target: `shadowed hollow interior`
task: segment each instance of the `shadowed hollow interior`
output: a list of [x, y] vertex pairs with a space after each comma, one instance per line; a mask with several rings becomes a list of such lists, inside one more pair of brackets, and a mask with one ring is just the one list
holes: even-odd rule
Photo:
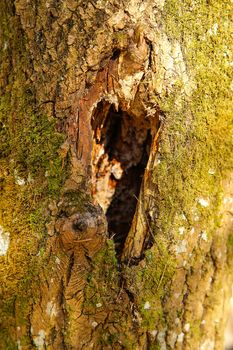
[[113, 104], [101, 100], [98, 104], [92, 116], [92, 125], [94, 136], [92, 159], [92, 171], [93, 195], [104, 211], [107, 216], [109, 236], [114, 238], [117, 252], [120, 255], [130, 228], [136, 208], [137, 200], [142, 182], [143, 175], [148, 161], [151, 143], [150, 121], [143, 116], [139, 117], [132, 116], [119, 108], [118, 111]]

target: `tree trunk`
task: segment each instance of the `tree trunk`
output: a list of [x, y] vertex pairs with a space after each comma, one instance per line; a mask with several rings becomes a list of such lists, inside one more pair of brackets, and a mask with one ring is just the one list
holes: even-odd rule
[[223, 338], [232, 281], [230, 267], [233, 254], [232, 215], [233, 209], [232, 148], [232, 84], [230, 74], [232, 67], [230, 28], [232, 4], [217, 0], [206, 1], [144, 0], [107, 1], [58, 0], [0, 0], [0, 89], [1, 93], [0, 108], [0, 187], [1, 191], [0, 242], [0, 349], [198, 349], [202, 350], [223, 349]]

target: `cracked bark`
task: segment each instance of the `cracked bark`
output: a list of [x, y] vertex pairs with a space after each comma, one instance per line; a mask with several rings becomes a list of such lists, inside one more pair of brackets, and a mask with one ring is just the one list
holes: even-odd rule
[[[155, 167], [166, 161], [166, 156], [169, 152], [176, 159], [176, 146], [180, 138], [173, 139], [173, 134], [183, 133], [187, 139], [187, 148], [192, 137], [189, 133], [189, 118], [192, 113], [191, 108], [179, 123], [186, 128], [174, 131], [163, 102], [182, 81], [183, 86], [172, 103], [179, 116], [181, 98], [188, 104], [193, 97], [195, 84], [187, 66], [182, 43], [167, 37], [164, 20], [165, 13], [163, 1], [123, 1], [93, 2], [66, 0], [62, 2], [16, 0], [9, 3], [1, 0], [1, 6], [17, 24], [15, 30], [20, 40], [25, 42], [25, 49], [28, 59], [24, 69], [24, 82], [34, 90], [35, 110], [56, 120], [56, 130], [65, 133], [65, 141], [58, 151], [64, 165], [69, 158], [69, 173], [63, 186], [60, 197], [55, 203], [51, 201], [48, 209], [50, 221], [47, 225], [48, 233], [44, 239], [36, 237], [36, 243], [43, 244], [44, 250], [43, 264], [31, 281], [39, 280], [37, 293], [31, 295], [27, 321], [22, 327], [17, 314], [14, 322], [3, 319], [3, 327], [9, 329], [18, 348], [59, 349], [221, 349], [222, 345], [227, 304], [230, 296], [230, 274], [224, 272], [227, 268], [227, 240], [233, 225], [229, 213], [232, 209], [232, 201], [226, 201], [214, 213], [214, 219], [204, 218], [206, 225], [215, 225], [212, 236], [207, 238], [202, 222], [195, 219], [196, 201], [189, 210], [184, 209], [186, 218], [176, 223], [178, 210], [174, 205], [166, 217], [161, 219], [163, 183], [156, 183]], [[6, 78], [20, 59], [13, 44], [9, 51], [9, 62], [3, 67], [1, 79], [1, 94], [5, 93], [6, 87], [14, 84]], [[223, 175], [223, 198], [232, 198], [232, 177]], [[118, 261], [114, 263], [101, 252], [112, 249], [108, 244], [111, 238], [115, 241]], [[85, 198], [80, 206], [68, 196], [85, 192]], [[131, 218], [123, 228], [116, 225], [125, 221], [124, 215]], [[183, 224], [188, 227], [185, 239], [180, 238], [183, 234]], [[129, 195], [135, 199], [129, 213]], [[222, 216], [221, 225], [217, 228], [215, 223]], [[119, 202], [123, 203], [120, 213], [117, 209]], [[108, 280], [111, 269], [115, 275]], [[168, 185], [164, 174], [164, 187]], [[118, 202], [114, 205], [114, 199], [118, 196]], [[182, 185], [186, 185], [184, 174]], [[125, 174], [129, 179], [123, 182]], [[174, 186], [173, 192], [180, 190]], [[124, 194], [118, 195], [118, 190]]]

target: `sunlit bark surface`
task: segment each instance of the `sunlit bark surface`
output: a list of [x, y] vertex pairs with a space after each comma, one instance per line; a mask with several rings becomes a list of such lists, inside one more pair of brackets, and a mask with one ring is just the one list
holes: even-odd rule
[[217, 1], [154, 1], [148, 0], [106, 1], [0, 0], [0, 119], [0, 188], [1, 192], [0, 207], [0, 349], [198, 349], [203, 350], [224, 349], [223, 339], [232, 282], [231, 269], [233, 249], [232, 222], [233, 205], [232, 154], [232, 115], [230, 31], [232, 5]]

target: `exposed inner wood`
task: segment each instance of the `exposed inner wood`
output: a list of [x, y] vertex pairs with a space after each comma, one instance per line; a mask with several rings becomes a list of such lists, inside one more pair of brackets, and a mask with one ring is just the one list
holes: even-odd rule
[[133, 219], [137, 203], [137, 198], [139, 194], [143, 176], [149, 156], [151, 142], [150, 121], [143, 116], [140, 118], [133, 116], [120, 109], [116, 110], [116, 107], [102, 100], [98, 104], [93, 114], [92, 121], [92, 126], [94, 133], [94, 139], [92, 160], [93, 188], [93, 195], [96, 201], [100, 204], [106, 215], [108, 223], [108, 228], [109, 236], [113, 236], [118, 254], [120, 254], [122, 250]]

